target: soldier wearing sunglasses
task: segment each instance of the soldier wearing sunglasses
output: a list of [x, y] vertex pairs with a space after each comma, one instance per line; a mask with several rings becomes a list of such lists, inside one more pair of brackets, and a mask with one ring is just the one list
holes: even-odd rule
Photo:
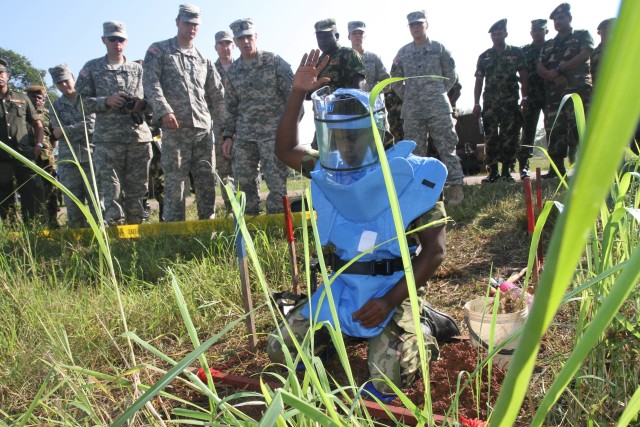
[[80, 72], [75, 87], [82, 100], [86, 114], [96, 113], [95, 127], [92, 141], [95, 145], [94, 160], [99, 191], [105, 220], [108, 225], [137, 224], [142, 223], [144, 215], [143, 201], [148, 185], [148, 170], [151, 157], [151, 146], [152, 134], [146, 122], [138, 119], [147, 106], [144, 96], [142, 82], [142, 65], [126, 59], [124, 52], [127, 42], [126, 26], [120, 21], [108, 21], [103, 24], [103, 35], [102, 40], [107, 50], [107, 55], [87, 62]]

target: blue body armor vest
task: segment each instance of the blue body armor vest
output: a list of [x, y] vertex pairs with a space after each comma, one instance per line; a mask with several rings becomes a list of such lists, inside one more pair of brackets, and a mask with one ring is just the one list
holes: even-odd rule
[[[395, 228], [381, 167], [377, 166], [360, 179], [348, 185], [339, 185], [327, 179], [319, 161], [311, 175], [311, 185], [313, 205], [317, 213], [319, 234], [322, 245], [332, 244], [335, 248], [335, 255], [342, 260], [348, 261], [373, 247], [396, 237]], [[386, 152], [396, 188], [405, 228], [413, 221], [432, 208], [440, 197], [447, 175], [446, 167], [436, 159], [419, 157], [411, 154], [417, 144], [411, 141], [401, 141]], [[332, 281], [331, 288], [342, 332], [350, 336], [368, 338], [378, 335], [393, 315], [393, 310], [383, 323], [374, 328], [365, 328], [352, 318], [352, 313], [360, 308], [370, 299], [384, 296], [404, 275], [404, 271], [398, 271], [390, 275], [341, 274]], [[319, 287], [302, 309], [302, 313], [307, 319], [313, 315], [316, 322], [327, 321], [335, 327], [331, 314], [330, 306], [323, 286]], [[357, 262], [394, 259], [401, 256], [399, 245], [395, 239], [362, 256]]]

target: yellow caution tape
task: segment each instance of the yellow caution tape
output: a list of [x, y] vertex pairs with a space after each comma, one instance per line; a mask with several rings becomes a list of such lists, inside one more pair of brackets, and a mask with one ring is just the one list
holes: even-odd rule
[[[225, 232], [234, 233], [234, 218], [228, 218], [174, 222], [165, 222], [149, 224], [114, 226], [106, 228], [108, 236], [119, 239], [132, 239], [173, 235], [190, 235], [206, 233]], [[266, 214], [268, 215], [244, 216], [248, 229], [265, 230], [285, 227], [284, 214]], [[62, 238], [70, 240], [78, 240], [92, 238], [94, 233], [91, 228], [54, 230], [42, 230], [37, 236], [48, 238]], [[298, 227], [303, 227], [303, 219], [301, 211], [292, 213], [293, 226]], [[310, 224], [310, 213], [306, 212], [306, 224]]]

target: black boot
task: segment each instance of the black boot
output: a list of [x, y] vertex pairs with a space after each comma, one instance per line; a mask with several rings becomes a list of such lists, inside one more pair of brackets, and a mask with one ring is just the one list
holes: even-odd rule
[[511, 168], [509, 164], [505, 163], [502, 164], [502, 169], [501, 178], [506, 182], [511, 182], [509, 183], [515, 182], [515, 179], [512, 177], [511, 172]]
[[436, 310], [427, 302], [423, 307], [421, 315], [421, 323], [427, 326], [432, 336], [436, 339], [438, 344], [444, 344], [452, 341], [457, 336], [461, 335], [460, 329], [455, 320], [447, 314]]
[[520, 179], [523, 180], [529, 178], [530, 178], [530, 170], [529, 161], [530, 160], [526, 159], [524, 160], [520, 160], [519, 163]]
[[488, 171], [489, 171], [489, 175], [482, 180], [482, 183], [492, 183], [496, 182], [499, 178], [500, 176], [498, 170], [498, 165], [496, 164], [492, 164], [487, 167]]
[[144, 222], [148, 222], [150, 214], [150, 205], [147, 198], [144, 198], [142, 203], [143, 209], [143, 220]]
[[551, 160], [555, 165], [558, 170], [558, 174], [551, 164], [549, 168], [548, 174], [542, 175], [542, 179], [547, 179], [558, 178], [566, 174], [566, 170], [564, 164], [564, 158], [552, 158]]

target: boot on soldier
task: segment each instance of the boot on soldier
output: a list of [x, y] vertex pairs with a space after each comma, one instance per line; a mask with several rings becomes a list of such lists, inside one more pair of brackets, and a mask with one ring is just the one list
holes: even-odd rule
[[482, 183], [492, 183], [496, 182], [499, 178], [500, 176], [498, 170], [498, 164], [496, 163], [488, 166], [487, 168], [489, 172], [489, 175], [483, 179], [482, 178]]
[[556, 167], [558, 171], [557, 173], [551, 164], [549, 168], [548, 174], [542, 175], [542, 179], [549, 179], [562, 177], [566, 174], [566, 170], [564, 164], [564, 158], [552, 158], [551, 160]]
[[502, 168], [501, 179], [506, 182], [512, 183], [516, 181], [515, 180], [511, 174], [511, 168], [509, 164], [505, 162], [502, 163]]
[[456, 206], [460, 204], [464, 199], [463, 188], [462, 190], [463, 184], [452, 184], [449, 188], [449, 196], [445, 201], [448, 206]]
[[148, 222], [150, 215], [150, 205], [147, 197], [145, 197], [142, 202], [143, 210], [143, 222]]
[[519, 163], [520, 179], [522, 180], [530, 178], [530, 169], [529, 160], [527, 159], [525, 160], [520, 160]]

